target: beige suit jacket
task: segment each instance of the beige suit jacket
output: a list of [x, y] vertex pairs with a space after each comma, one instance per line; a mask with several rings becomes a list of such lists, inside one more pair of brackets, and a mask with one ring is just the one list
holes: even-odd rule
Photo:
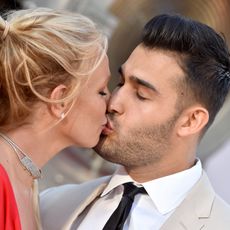
[[[96, 180], [77, 185], [68, 185], [52, 188], [42, 193], [40, 197], [41, 213], [42, 224], [44, 230], [62, 230], [77, 229], [77, 227], [86, 214], [92, 204], [100, 195], [110, 179], [110, 177], [104, 177]], [[230, 230], [230, 207], [220, 198], [216, 195], [208, 179], [208, 178], [204, 171], [201, 178], [198, 182], [192, 189], [184, 200], [164, 224], [161, 228], [161, 230], [207, 230]]]

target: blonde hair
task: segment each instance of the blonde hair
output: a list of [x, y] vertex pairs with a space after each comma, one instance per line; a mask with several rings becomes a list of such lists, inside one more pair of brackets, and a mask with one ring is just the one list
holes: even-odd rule
[[[30, 114], [33, 106], [36, 102], [41, 101], [48, 103], [59, 103], [73, 100], [79, 91], [82, 80], [87, 78], [100, 63], [107, 49], [107, 39], [102, 33], [98, 31], [94, 23], [89, 19], [84, 16], [64, 11], [58, 11], [45, 8], [39, 8], [37, 9], [23, 10], [12, 12], [7, 15], [7, 22], [0, 17], [0, 128], [13, 124], [14, 125], [22, 123]], [[67, 92], [60, 100], [50, 100], [49, 95], [53, 89], [60, 84], [65, 84], [68, 88]]]

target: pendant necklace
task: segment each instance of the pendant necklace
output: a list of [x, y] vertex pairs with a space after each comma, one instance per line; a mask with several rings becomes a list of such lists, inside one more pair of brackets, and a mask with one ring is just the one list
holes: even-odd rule
[[10, 145], [12, 149], [13, 149], [17, 156], [20, 162], [24, 169], [28, 171], [31, 176], [35, 179], [41, 178], [41, 171], [33, 162], [24, 152], [14, 141], [4, 134], [0, 132], [0, 135], [5, 142], [9, 145]]

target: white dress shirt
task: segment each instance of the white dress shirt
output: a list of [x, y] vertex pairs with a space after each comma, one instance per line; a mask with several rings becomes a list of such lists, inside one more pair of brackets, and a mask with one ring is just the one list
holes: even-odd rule
[[129, 215], [124, 225], [124, 230], [137, 230], [144, 229], [146, 230], [151, 229], [158, 230], [180, 204], [184, 199], [189, 191], [199, 179], [202, 173], [202, 167], [199, 159], [193, 168], [164, 177], [140, 184], [134, 181], [127, 173], [123, 167], [119, 167], [112, 177], [109, 183], [101, 195], [101, 197], [93, 204], [88, 213], [78, 228], [78, 230], [87, 230], [91, 229], [98, 230], [102, 230], [105, 224], [119, 204], [123, 193], [123, 188], [122, 184], [128, 182], [133, 182], [138, 186], [143, 186], [149, 195], [139, 194], [136, 195]]

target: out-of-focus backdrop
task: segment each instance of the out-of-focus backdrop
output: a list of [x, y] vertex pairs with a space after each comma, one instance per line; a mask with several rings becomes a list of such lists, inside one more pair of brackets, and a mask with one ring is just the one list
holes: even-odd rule
[[[179, 13], [207, 24], [223, 34], [230, 45], [230, 0], [126, 0], [27, 0], [1, 0], [0, 7], [1, 12], [14, 8], [23, 8], [46, 7], [71, 11], [81, 13], [89, 17], [96, 22], [101, 29], [106, 33], [109, 38], [109, 48], [108, 52], [113, 79], [110, 84], [112, 90], [116, 82], [117, 70], [120, 65], [126, 60], [130, 53], [137, 44], [140, 32], [147, 20], [156, 14], [165, 13]], [[228, 177], [230, 173], [230, 101], [229, 96], [223, 108], [220, 112], [213, 125], [205, 136], [198, 150], [198, 154], [208, 174], [217, 193], [230, 204], [230, 185]], [[53, 159], [42, 169], [43, 173], [43, 177], [40, 181], [40, 191], [48, 187], [68, 183], [77, 183], [89, 180], [104, 175], [110, 174], [115, 170], [116, 165], [106, 162], [101, 158], [95, 154], [93, 150], [85, 149], [80, 149], [71, 147], [64, 150]]]

